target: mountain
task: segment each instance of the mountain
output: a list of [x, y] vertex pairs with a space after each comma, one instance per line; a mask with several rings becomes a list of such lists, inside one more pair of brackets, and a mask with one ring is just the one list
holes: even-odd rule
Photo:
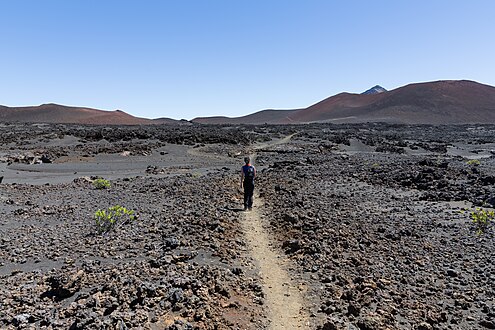
[[396, 122], [410, 123], [441, 124], [495, 123], [495, 87], [466, 80], [456, 80], [452, 81], [441, 81], [425, 83], [411, 84], [386, 93], [378, 94], [384, 96], [378, 98], [378, 100], [364, 109], [355, 109], [350, 113], [365, 119], [366, 117], [375, 121], [379, 119], [385, 121], [389, 119]]
[[230, 118], [225, 117], [199, 118], [193, 119], [193, 122], [222, 124], [227, 123], [237, 124], [241, 123], [250, 124], [277, 123], [277, 124], [296, 123], [324, 122], [343, 123], [382, 122], [413, 124], [456, 124], [479, 123], [495, 123], [495, 87], [466, 80], [448, 80], [431, 82], [410, 84], [390, 91], [374, 87], [362, 94], [342, 93], [332, 96], [304, 109], [286, 110], [266, 110], [254, 113], [244, 117]]
[[375, 86], [369, 89], [362, 93], [360, 93], [364, 95], [371, 94], [376, 94], [386, 92], [388, 91], [384, 88], [378, 85]]
[[169, 124], [178, 123], [179, 121], [167, 118], [162, 118], [154, 120], [136, 117], [119, 110], [111, 111], [107, 111], [81, 107], [73, 107], [54, 104], [44, 104], [39, 106], [13, 107], [0, 106], [0, 122], [27, 122], [50, 123], [73, 123], [77, 124], [130, 125]]

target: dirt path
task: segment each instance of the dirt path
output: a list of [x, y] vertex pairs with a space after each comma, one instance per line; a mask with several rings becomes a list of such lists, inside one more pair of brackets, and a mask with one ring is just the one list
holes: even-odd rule
[[[255, 191], [255, 205], [251, 211], [243, 213], [241, 224], [251, 255], [258, 267], [263, 281], [263, 289], [265, 296], [265, 302], [268, 308], [268, 315], [270, 322], [270, 329], [298, 329], [309, 328], [307, 317], [303, 309], [304, 305], [302, 296], [298, 286], [291, 279], [285, 268], [287, 261], [281, 253], [272, 247], [272, 242], [274, 242], [266, 228], [260, 211], [263, 207], [263, 200]], [[288, 142], [292, 136], [289, 136], [274, 143], [279, 144]], [[251, 158], [254, 162], [256, 158], [256, 154], [252, 154]]]
[[263, 206], [259, 196], [255, 196], [256, 206], [252, 211], [244, 213], [243, 217], [242, 226], [251, 255], [259, 268], [260, 274], [263, 280], [263, 289], [265, 296], [265, 302], [268, 308], [268, 315], [270, 322], [270, 329], [300, 329], [307, 328], [307, 321], [303, 309], [303, 304], [301, 295], [299, 289], [294, 285], [285, 269], [285, 260], [279, 253], [272, 248], [273, 239], [269, 237], [258, 209]]
[[[298, 284], [293, 281], [286, 270], [288, 261], [286, 259], [284, 254], [272, 247], [274, 240], [267, 229], [261, 212], [264, 202], [255, 189], [254, 204], [252, 211], [242, 213], [241, 218], [241, 224], [251, 258], [253, 259], [263, 281], [263, 291], [265, 295], [265, 303], [270, 324], [269, 329], [282, 329], [286, 330], [297, 329], [309, 329], [309, 324], [308, 317], [304, 310], [304, 301]], [[282, 144], [288, 143], [293, 136], [298, 133], [294, 133], [281, 139], [265, 143], [257, 144], [252, 150], [250, 156], [254, 165], [256, 160], [256, 150], [267, 148]], [[200, 149], [189, 149], [190, 154], [204, 156], [215, 159], [223, 159], [227, 161], [232, 161], [232, 159], [219, 155], [212, 155], [207, 153], [203, 153]]]

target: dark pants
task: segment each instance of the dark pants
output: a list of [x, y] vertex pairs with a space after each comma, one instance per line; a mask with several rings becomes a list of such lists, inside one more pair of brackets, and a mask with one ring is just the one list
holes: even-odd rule
[[244, 188], [244, 208], [252, 208], [253, 204], [253, 203], [254, 183], [249, 183], [244, 182], [243, 184]]

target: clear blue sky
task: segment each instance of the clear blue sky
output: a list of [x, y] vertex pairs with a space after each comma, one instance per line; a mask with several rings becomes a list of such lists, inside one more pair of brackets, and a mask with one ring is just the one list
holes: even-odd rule
[[468, 79], [495, 86], [495, 1], [491, 0], [374, 0], [350, 1], [314, 0], [144, 0], [140, 1], [110, 0], [0, 0], [0, 104], [14, 106], [54, 103], [92, 107], [107, 110], [120, 109], [137, 116], [152, 118], [165, 117], [190, 119], [197, 116], [223, 115], [238, 116], [269, 108], [280, 109], [306, 107], [322, 99], [343, 91], [359, 93], [378, 83], [389, 90], [413, 82], [449, 79]]

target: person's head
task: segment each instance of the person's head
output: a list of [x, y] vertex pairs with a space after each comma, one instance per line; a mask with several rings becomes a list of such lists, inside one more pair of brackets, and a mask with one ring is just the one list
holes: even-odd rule
[[249, 164], [250, 162], [250, 158], [249, 157], [245, 157], [244, 160], [245, 164]]

